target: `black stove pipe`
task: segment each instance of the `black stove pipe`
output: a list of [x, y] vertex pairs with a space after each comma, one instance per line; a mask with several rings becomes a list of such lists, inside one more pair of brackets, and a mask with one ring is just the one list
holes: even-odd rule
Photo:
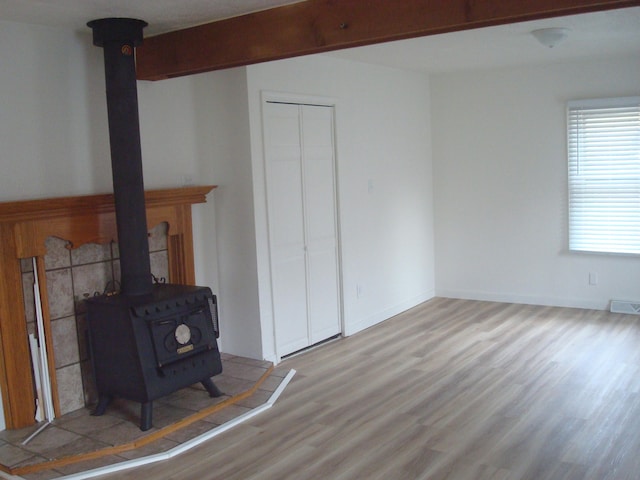
[[143, 179], [135, 66], [135, 47], [142, 43], [143, 36], [142, 31], [148, 24], [142, 20], [123, 18], [106, 18], [91, 21], [87, 24], [93, 31], [93, 44], [104, 48], [105, 79], [114, 195], [120, 257], [122, 293], [129, 296], [137, 296], [151, 293], [153, 286], [150, 266]]

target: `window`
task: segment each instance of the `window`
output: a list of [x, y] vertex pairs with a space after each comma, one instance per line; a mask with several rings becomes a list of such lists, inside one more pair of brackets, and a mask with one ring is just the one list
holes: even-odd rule
[[620, 98], [568, 102], [569, 217], [569, 249], [575, 251], [600, 252], [630, 254], [640, 254], [640, 97]]

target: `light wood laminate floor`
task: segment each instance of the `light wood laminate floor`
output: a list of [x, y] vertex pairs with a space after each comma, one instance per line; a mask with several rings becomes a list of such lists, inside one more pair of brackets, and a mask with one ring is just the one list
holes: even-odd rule
[[274, 407], [252, 420], [171, 461], [146, 466], [103, 478], [176, 480], [231, 479], [253, 480], [288, 479], [452, 479], [456, 480], [523, 479], [586, 479], [603, 480], [640, 478], [640, 325], [639, 317], [596, 311], [443, 299], [434, 299], [375, 327], [284, 361], [282, 366], [298, 372]]

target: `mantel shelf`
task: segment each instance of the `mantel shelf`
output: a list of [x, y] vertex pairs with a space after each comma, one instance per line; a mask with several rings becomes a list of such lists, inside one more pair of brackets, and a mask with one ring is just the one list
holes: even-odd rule
[[[99, 194], [68, 197], [61, 197], [21, 201], [6, 202], [0, 203], [0, 222], [15, 222], [90, 214], [114, 212], [114, 194]], [[193, 186], [180, 188], [151, 190], [145, 191], [145, 200], [147, 208], [154, 207], [176, 205], [188, 205], [206, 202], [206, 195], [217, 186]]]

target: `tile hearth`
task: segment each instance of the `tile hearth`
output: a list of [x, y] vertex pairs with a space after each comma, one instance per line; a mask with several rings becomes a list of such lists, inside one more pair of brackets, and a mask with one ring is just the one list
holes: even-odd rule
[[90, 416], [90, 409], [85, 407], [64, 415], [53, 422], [25, 446], [21, 443], [38, 429], [39, 425], [23, 429], [0, 432], [0, 462], [5, 470], [29, 480], [48, 480], [169, 450], [240, 415], [264, 403], [278, 386], [287, 373], [284, 369], [272, 369], [272, 363], [222, 354], [223, 373], [213, 378], [225, 395], [219, 398], [210, 398], [199, 384], [178, 391], [154, 402], [153, 428], [146, 432], [139, 430], [139, 404], [118, 399], [109, 407], [106, 414], [101, 417]]

